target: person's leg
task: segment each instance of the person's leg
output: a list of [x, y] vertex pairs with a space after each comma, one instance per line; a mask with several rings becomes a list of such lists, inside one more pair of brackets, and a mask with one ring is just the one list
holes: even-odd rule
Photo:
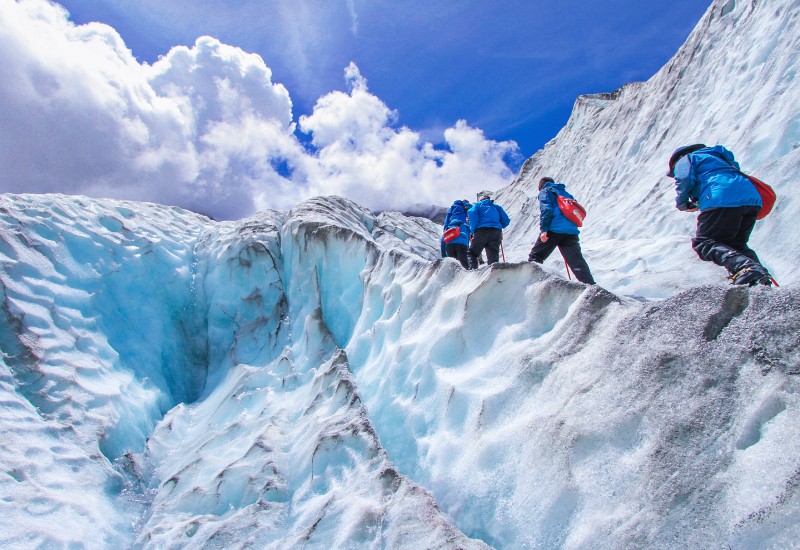
[[577, 280], [586, 284], [596, 284], [586, 261], [582, 254], [578, 235], [562, 235], [558, 240], [558, 247], [560, 252], [567, 264], [574, 274]]
[[465, 269], [470, 269], [470, 259], [468, 253], [468, 247], [462, 243], [455, 245], [454, 255]]
[[540, 264], [544, 262], [555, 249], [557, 245], [556, 239], [552, 238], [548, 238], [547, 242], [542, 242], [540, 236], [536, 241], [531, 250], [528, 257], [528, 261], [534, 262]]
[[761, 263], [756, 253], [748, 245], [749, 238], [755, 225], [757, 216], [759, 211], [759, 207], [740, 207], [741, 213], [741, 221], [737, 232], [729, 244], [735, 249], [739, 251], [752, 260], [760, 264]]
[[446, 248], [447, 257], [453, 258], [458, 260], [463, 266], [467, 267], [461, 257], [466, 255], [466, 245], [458, 243], [447, 243]]
[[696, 236], [692, 240], [692, 246], [701, 260], [712, 262], [725, 268], [732, 274], [757, 263], [730, 244], [735, 238], [740, 229], [741, 223], [741, 215], [738, 208], [718, 208], [703, 212], [698, 216]]
[[489, 265], [499, 262], [500, 250], [500, 246], [502, 242], [502, 230], [494, 228], [488, 228], [486, 245], [487, 261]]
[[478, 228], [473, 235], [471, 243], [468, 249], [468, 253], [470, 258], [472, 269], [477, 269], [480, 264], [479, 258], [487, 244], [491, 238], [490, 228], [484, 228]]

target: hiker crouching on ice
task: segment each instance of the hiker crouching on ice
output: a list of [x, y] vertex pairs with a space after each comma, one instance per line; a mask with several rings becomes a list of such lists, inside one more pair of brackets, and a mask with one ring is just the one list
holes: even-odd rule
[[528, 261], [543, 263], [557, 247], [569, 267], [575, 275], [576, 279], [586, 284], [596, 284], [584, 258], [580, 247], [578, 226], [564, 215], [558, 205], [558, 196], [574, 199], [567, 191], [564, 184], [556, 183], [551, 177], [544, 177], [539, 181], [540, 227], [540, 234], [529, 254]]
[[678, 148], [669, 159], [669, 169], [667, 176], [674, 178], [677, 192], [676, 209], [687, 212], [700, 211], [697, 221], [696, 237], [692, 239], [692, 246], [701, 260], [710, 261], [727, 269], [733, 284], [755, 285], [760, 284], [768, 286], [772, 284], [772, 278], [755, 253], [747, 244], [762, 205], [762, 199], [755, 187], [739, 169], [732, 152], [720, 145], [707, 148], [703, 143]]

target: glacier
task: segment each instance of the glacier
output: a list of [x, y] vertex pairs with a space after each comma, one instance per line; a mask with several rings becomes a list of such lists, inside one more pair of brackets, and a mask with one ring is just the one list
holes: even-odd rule
[[217, 222], [173, 207], [66, 196], [4, 195], [0, 200], [3, 308], [1, 498], [5, 526], [0, 541], [9, 547], [380, 547], [397, 548], [568, 547], [783, 546], [800, 537], [798, 394], [800, 310], [796, 288], [755, 289], [705, 285], [665, 299], [645, 302], [565, 280], [527, 262], [500, 264], [467, 273], [452, 258], [432, 261], [439, 229], [428, 220], [387, 213], [376, 216], [344, 198], [313, 198], [287, 213], [268, 211], [240, 222]]
[[[439, 258], [440, 228], [429, 220], [388, 211], [376, 215], [346, 197], [315, 197], [287, 211], [267, 210], [244, 220], [220, 222], [173, 206], [62, 195], [0, 194], [0, 427], [0, 546], [11, 548], [790, 548], [800, 539], [800, 296], [795, 264], [800, 251], [795, 184], [800, 171], [798, 89], [800, 2], [716, 0], [677, 55], [649, 81], [579, 98], [567, 126], [496, 197], [513, 218], [505, 242], [506, 262], [467, 273], [455, 260]], [[719, 267], [699, 262], [690, 247], [693, 216], [674, 211], [672, 183], [662, 176], [671, 149], [688, 141], [723, 142], [744, 166], [778, 190], [777, 208], [755, 230], [752, 243], [781, 284], [777, 289], [727, 286]], [[599, 286], [568, 281], [557, 254], [542, 266], [522, 262], [537, 233], [536, 180], [546, 174], [565, 182], [590, 211], [581, 241]]]

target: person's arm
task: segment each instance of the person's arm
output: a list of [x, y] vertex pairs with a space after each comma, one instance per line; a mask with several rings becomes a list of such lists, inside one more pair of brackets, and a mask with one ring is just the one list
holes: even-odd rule
[[697, 210], [696, 195], [697, 182], [694, 173], [694, 168], [688, 155], [680, 159], [675, 166], [674, 171], [676, 190], [676, 208], [681, 211], [693, 212]]
[[548, 231], [553, 219], [553, 208], [558, 206], [553, 195], [555, 192], [545, 187], [539, 194], [540, 212], [540, 231], [539, 240], [545, 243], [548, 239]]
[[470, 234], [473, 234], [477, 228], [478, 218], [477, 208], [472, 206], [468, 212], [469, 224], [470, 230]]
[[546, 233], [548, 231], [553, 219], [553, 213], [554, 201], [553, 194], [555, 193], [546, 188], [541, 191], [540, 192], [538, 197], [540, 205], [540, 233]]
[[510, 223], [510, 218], [502, 207], [498, 205], [497, 207], [499, 211], [500, 218], [500, 222], [503, 229], [505, 229]]

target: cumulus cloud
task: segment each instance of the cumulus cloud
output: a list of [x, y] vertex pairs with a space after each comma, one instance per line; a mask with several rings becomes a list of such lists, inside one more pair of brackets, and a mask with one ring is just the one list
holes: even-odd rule
[[173, 204], [225, 219], [242, 217], [264, 208], [288, 208], [307, 197], [320, 194], [341, 194], [374, 209], [401, 208], [414, 203], [445, 204], [483, 188], [500, 188], [513, 176], [502, 159], [516, 150], [514, 143], [488, 141], [480, 130], [460, 121], [444, 132], [444, 143], [438, 147], [422, 141], [418, 133], [397, 125], [398, 115], [372, 94], [355, 63], [344, 69], [348, 92], [332, 92], [319, 99], [312, 113], [299, 119], [299, 129], [310, 136], [310, 146], [297, 139], [290, 94], [281, 84], [272, 83], [272, 73], [261, 57], [203, 36], [191, 47], [175, 47], [152, 66], [138, 63], [115, 30], [102, 24], [73, 25], [62, 7], [43, 0], [0, 0], [0, 55], [4, 60], [5, 73], [0, 83], [0, 191], [81, 193], [93, 196], [144, 200]]
[[487, 140], [480, 129], [470, 127], [463, 119], [444, 132], [445, 148], [436, 148], [430, 143], [421, 141], [420, 134], [405, 127], [395, 128], [397, 113], [391, 110], [377, 97], [369, 92], [366, 79], [361, 75], [356, 65], [351, 63], [344, 73], [351, 92], [333, 92], [319, 99], [311, 115], [300, 117], [299, 126], [301, 130], [312, 135], [312, 143], [319, 149], [309, 179], [312, 188], [350, 197], [375, 209], [403, 208], [416, 203], [433, 204], [448, 204], [457, 198], [468, 197], [481, 189], [496, 189], [506, 185], [512, 175], [503, 158], [516, 152], [516, 143]]
[[0, 168], [3, 192], [59, 192], [154, 201], [175, 204], [225, 218], [238, 217], [253, 212], [253, 196], [262, 185], [285, 185], [269, 160], [299, 147], [293, 134], [292, 107], [287, 89], [271, 82], [271, 72], [261, 58], [207, 37], [200, 38], [192, 48], [176, 47], [152, 66], [138, 63], [115, 30], [102, 24], [73, 25], [62, 8], [43, 0], [0, 0], [0, 57], [4, 58], [5, 74], [0, 84]]

